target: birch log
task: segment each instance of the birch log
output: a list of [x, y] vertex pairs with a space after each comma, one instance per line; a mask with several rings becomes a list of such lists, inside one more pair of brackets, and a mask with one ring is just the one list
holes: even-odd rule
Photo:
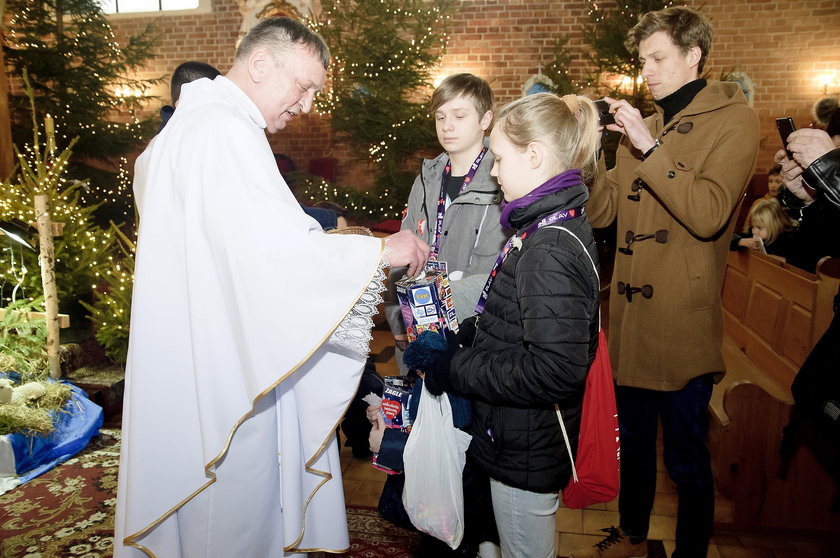
[[59, 332], [58, 299], [55, 275], [55, 260], [53, 238], [50, 215], [49, 198], [48, 194], [37, 194], [34, 198], [36, 225], [39, 236], [39, 244], [40, 250], [39, 259], [44, 293], [47, 330], [47, 352], [49, 368], [51, 378], [59, 378], [61, 374], [59, 356]]

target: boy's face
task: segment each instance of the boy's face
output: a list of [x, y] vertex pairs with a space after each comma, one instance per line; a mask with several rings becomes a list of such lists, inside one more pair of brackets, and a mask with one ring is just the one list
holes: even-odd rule
[[444, 150], [451, 155], [477, 151], [483, 143], [484, 134], [492, 120], [492, 112], [488, 111], [483, 115], [479, 115], [471, 97], [460, 96], [441, 105], [434, 114], [437, 137]]

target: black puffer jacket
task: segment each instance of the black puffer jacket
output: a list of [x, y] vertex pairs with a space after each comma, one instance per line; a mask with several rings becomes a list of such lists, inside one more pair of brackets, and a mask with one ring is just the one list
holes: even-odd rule
[[[571, 468], [553, 404], [559, 403], [574, 449], [577, 444], [582, 396], [586, 377], [597, 347], [599, 283], [591, 262], [576, 239], [565, 231], [547, 226], [526, 237], [520, 249], [513, 248], [499, 271], [479, 321], [473, 347], [459, 350], [452, 359], [450, 377], [454, 391], [473, 399], [472, 443], [470, 449], [479, 465], [494, 479], [516, 488], [545, 493], [560, 490], [569, 480]], [[578, 185], [553, 193], [514, 213], [510, 218], [519, 236], [528, 225], [555, 211], [584, 205], [588, 197], [587, 188]], [[597, 256], [590, 224], [584, 216], [558, 224], [576, 233], [597, 265]]]

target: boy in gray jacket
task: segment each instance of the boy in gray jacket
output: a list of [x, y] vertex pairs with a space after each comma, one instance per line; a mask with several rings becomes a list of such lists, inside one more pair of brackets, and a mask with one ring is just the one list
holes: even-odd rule
[[[430, 109], [434, 118], [438, 140], [445, 151], [434, 159], [422, 161], [420, 173], [413, 183], [401, 229], [411, 230], [430, 245], [435, 258], [446, 263], [456, 312], [459, 322], [475, 314], [475, 307], [493, 264], [511, 233], [502, 229], [499, 221], [501, 197], [498, 182], [489, 174], [495, 160], [487, 148], [485, 133], [492, 121], [494, 97], [489, 84], [483, 79], [468, 73], [453, 74], [443, 80], [432, 96]], [[385, 313], [397, 343], [396, 359], [403, 375], [407, 372], [402, 361], [402, 352], [407, 340], [400, 310], [392, 289], [390, 300], [385, 306]], [[391, 284], [403, 277], [405, 268], [391, 270]]]

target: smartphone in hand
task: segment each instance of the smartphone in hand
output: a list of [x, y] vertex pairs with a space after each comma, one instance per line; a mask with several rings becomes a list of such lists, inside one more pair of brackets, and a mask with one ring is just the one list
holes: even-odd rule
[[599, 117], [599, 125], [604, 126], [611, 124], [615, 124], [615, 119], [613, 114], [609, 112], [610, 107], [606, 100], [602, 99], [594, 101], [594, 103], [598, 111]]
[[793, 156], [791, 152], [788, 148], [788, 138], [791, 133], [796, 130], [796, 128], [791, 117], [776, 118], [776, 125], [782, 141], [782, 144], [787, 154], [788, 159], [793, 160]]

